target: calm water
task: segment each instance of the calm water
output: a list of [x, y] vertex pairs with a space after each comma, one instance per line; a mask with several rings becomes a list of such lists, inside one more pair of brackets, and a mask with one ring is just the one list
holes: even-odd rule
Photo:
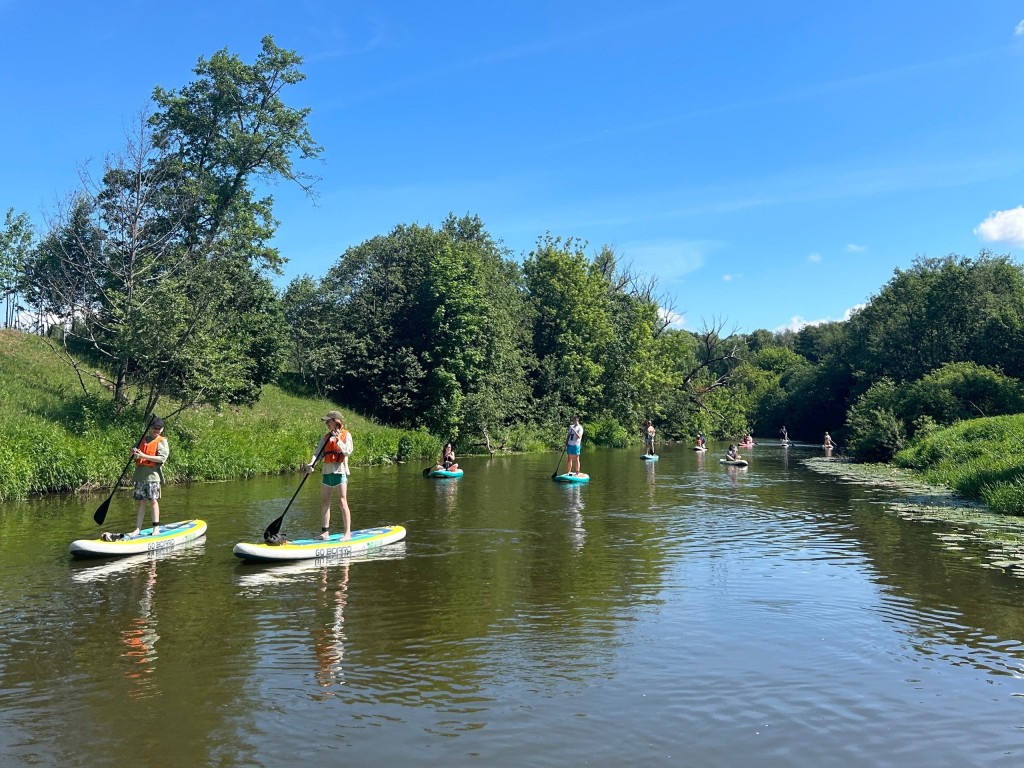
[[[749, 470], [724, 469], [715, 450], [703, 457], [684, 447], [665, 447], [659, 463], [641, 462], [638, 450], [583, 453], [583, 467], [594, 479], [587, 487], [564, 487], [550, 481], [555, 455], [466, 460], [461, 480], [426, 480], [418, 467], [356, 469], [349, 491], [356, 529], [397, 522], [408, 528], [408, 539], [381, 555], [331, 567], [246, 565], [232, 556], [234, 542], [257, 538], [295, 491], [299, 476], [166, 489], [163, 519], [204, 518], [210, 526], [205, 540], [170, 556], [82, 564], [68, 559], [69, 541], [98, 532], [91, 515], [105, 496], [0, 506], [0, 764], [81, 766], [566, 765], [763, 766], [1020, 766], [1024, 759], [1024, 583], [943, 545], [941, 524], [906, 521], [886, 507], [891, 493], [845, 484], [807, 470], [799, 460], [821, 452], [764, 445], [752, 450]], [[308, 483], [285, 518], [284, 532], [294, 536], [319, 530], [315, 485]], [[124, 530], [135, 522], [129, 492], [112, 502], [106, 527]]]

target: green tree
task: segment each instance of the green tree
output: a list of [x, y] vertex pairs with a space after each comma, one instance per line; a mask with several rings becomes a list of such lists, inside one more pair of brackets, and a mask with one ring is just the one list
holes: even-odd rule
[[546, 420], [563, 420], [571, 412], [586, 413], [599, 410], [605, 404], [602, 391], [605, 354], [615, 337], [609, 295], [600, 271], [592, 269], [584, 253], [585, 243], [573, 238], [565, 240], [547, 235], [540, 239], [524, 263], [527, 295], [533, 312], [533, 349], [538, 361], [538, 371], [534, 384], [534, 399], [539, 405]]
[[[172, 390], [185, 402], [250, 402], [276, 370], [281, 342], [279, 309], [266, 273], [279, 269], [281, 257], [268, 243], [276, 228], [270, 197], [256, 198], [253, 182], [286, 178], [308, 190], [310, 178], [292, 168], [292, 158], [312, 158], [320, 151], [305, 126], [309, 110], [289, 108], [281, 99], [282, 90], [303, 80], [299, 55], [279, 48], [266, 36], [257, 60], [250, 66], [224, 49], [196, 66], [197, 79], [180, 91], [154, 90], [155, 113], [139, 123], [139, 132], [121, 156], [107, 160], [101, 182], [87, 185], [45, 240], [32, 271], [36, 300], [64, 317], [74, 318], [68, 335], [115, 371], [114, 399], [125, 403], [130, 383], [138, 385], [151, 411], [162, 392]], [[68, 345], [68, 361], [79, 365]]]
[[306, 312], [321, 319], [322, 332], [302, 344], [321, 348], [335, 340], [339, 353], [330, 370], [319, 362], [310, 361], [311, 369], [347, 401], [387, 421], [424, 426], [448, 438], [481, 439], [490, 446], [492, 435], [525, 414], [527, 393], [523, 372], [531, 367], [525, 352], [524, 319], [527, 315], [519, 285], [519, 272], [485, 230], [479, 217], [449, 215], [440, 228], [401, 224], [385, 236], [379, 236], [347, 250], [327, 274], [313, 300], [320, 305]]
[[907, 437], [904, 422], [897, 413], [900, 406], [898, 388], [891, 379], [883, 378], [874, 384], [858, 398], [850, 409], [847, 421], [848, 436], [847, 449], [857, 460], [877, 462], [889, 461], [896, 453], [906, 447]]
[[5, 305], [3, 325], [9, 328], [18, 326], [18, 295], [22, 289], [24, 273], [34, 238], [34, 230], [26, 212], [15, 214], [11, 207], [6, 213], [3, 227], [0, 231], [0, 295]]
[[1001, 368], [1014, 377], [1024, 377], [1022, 345], [1024, 338], [1024, 273], [1005, 256], [995, 256], [983, 251], [976, 260], [954, 255], [938, 259], [919, 258], [909, 270], [896, 270], [894, 278], [849, 323], [849, 358], [865, 386], [885, 376], [897, 382], [913, 381], [948, 362], [970, 362]]

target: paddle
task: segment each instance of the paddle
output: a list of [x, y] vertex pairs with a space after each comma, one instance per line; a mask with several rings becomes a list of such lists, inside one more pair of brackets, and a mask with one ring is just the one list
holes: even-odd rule
[[558, 476], [558, 470], [562, 459], [565, 454], [567, 443], [563, 446], [563, 450], [560, 456], [556, 465], [555, 471], [552, 473], [551, 478], [554, 479]]
[[[273, 521], [264, 531], [264, 540], [269, 541], [278, 535], [286, 513], [294, 501], [309, 475], [304, 473], [299, 485], [280, 516]], [[326, 439], [323, 445], [317, 453], [312, 462], [314, 466], [320, 458], [327, 444]]]
[[434, 469], [434, 465], [431, 465], [426, 468], [422, 471], [422, 475], [426, 478], [433, 469]]
[[[99, 507], [94, 514], [94, 520], [97, 525], [102, 525], [109, 509], [109, 505], [125, 474], [135, 459], [131, 456], [119, 476], [119, 477], [106, 500]], [[154, 413], [141, 436], [134, 445], [138, 446], [146, 436], [156, 416]]]

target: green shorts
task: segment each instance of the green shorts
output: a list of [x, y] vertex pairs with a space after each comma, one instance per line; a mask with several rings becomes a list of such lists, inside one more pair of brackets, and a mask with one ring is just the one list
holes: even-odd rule
[[347, 483], [346, 475], [342, 473], [332, 473], [330, 474], [323, 474], [321, 484], [330, 487], [335, 487]]

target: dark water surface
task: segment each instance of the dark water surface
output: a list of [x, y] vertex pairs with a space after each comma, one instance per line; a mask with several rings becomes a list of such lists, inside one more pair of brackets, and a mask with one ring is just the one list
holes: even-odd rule
[[[588, 486], [564, 487], [550, 481], [555, 455], [465, 459], [462, 480], [426, 480], [417, 467], [355, 469], [349, 491], [356, 529], [397, 522], [409, 529], [406, 541], [376, 556], [327, 567], [246, 565], [230, 552], [237, 540], [255, 540], [291, 497], [300, 476], [166, 488], [162, 516], [167, 521], [199, 516], [210, 524], [205, 540], [171, 555], [85, 564], [69, 560], [69, 541], [98, 532], [91, 518], [103, 497], [50, 499], [0, 506], [0, 765], [85, 766], [566, 765], [763, 766], [1024, 766], [1024, 580], [984, 567], [943, 545], [941, 524], [903, 519], [886, 507], [892, 492], [843, 483], [805, 469], [800, 460], [821, 451], [764, 445], [752, 449], [750, 469], [723, 468], [714, 449], [703, 458], [685, 447], [665, 447], [660, 462], [641, 462], [638, 450], [584, 452], [582, 468], [594, 478]], [[284, 532], [296, 536], [318, 531], [317, 489], [309, 482], [285, 518]], [[121, 492], [112, 503], [106, 526], [125, 531], [135, 522], [130, 493]]]

